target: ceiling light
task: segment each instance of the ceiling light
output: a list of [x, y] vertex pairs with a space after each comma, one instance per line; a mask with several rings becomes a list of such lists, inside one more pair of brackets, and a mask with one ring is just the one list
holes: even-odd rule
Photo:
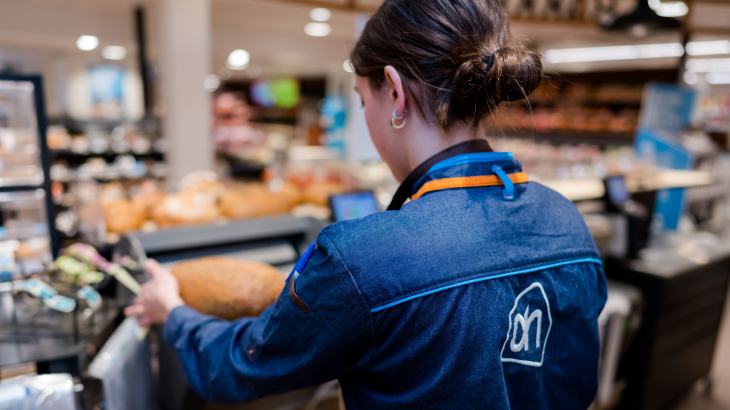
[[730, 70], [725, 72], [711, 72], [706, 74], [706, 81], [710, 84], [716, 85], [723, 84], [730, 84]]
[[235, 70], [244, 70], [250, 61], [250, 53], [242, 49], [238, 49], [231, 52], [228, 57], [227, 62], [227, 68]]
[[305, 25], [304, 31], [307, 35], [317, 37], [323, 37], [329, 35], [331, 32], [331, 26], [326, 23], [310, 22]]
[[716, 58], [714, 59], [691, 59], [686, 61], [685, 66], [686, 70], [692, 72], [711, 72], [730, 71], [730, 58]]
[[204, 78], [203, 85], [205, 90], [209, 92], [213, 92], [217, 90], [219, 87], [221, 83], [220, 77], [217, 75], [213, 74], [209, 74]]
[[101, 49], [101, 54], [104, 59], [111, 60], [121, 60], [125, 58], [127, 54], [127, 49], [122, 46], [106, 46]]
[[730, 41], [724, 40], [719, 41], [713, 41], [691, 42], [688, 43], [686, 49], [688, 54], [694, 56], [707, 55], [730, 54]]
[[656, 10], [656, 14], [662, 17], [679, 17], [687, 15], [689, 10], [687, 5], [683, 2], [662, 2]]
[[81, 35], [77, 40], [76, 44], [79, 49], [84, 51], [88, 51], [93, 50], [98, 47], [99, 41], [98, 37], [90, 35]]
[[331, 11], [326, 8], [315, 8], [310, 11], [309, 15], [312, 20], [316, 22], [325, 22], [330, 20], [332, 15]]
[[684, 56], [684, 47], [678, 43], [666, 43], [664, 44], [653, 44], [639, 45], [635, 46], [639, 49], [639, 58], [655, 58], [678, 57]]
[[354, 73], [355, 71], [350, 59], [347, 59], [343, 64], [343, 68], [346, 72], [350, 73]]
[[[682, 24], [680, 21], [672, 17], [665, 17], [662, 15], [675, 15], [681, 12], [680, 8], [686, 4], [674, 5], [681, 2], [663, 3], [659, 0], [637, 0], [635, 9], [631, 13], [614, 18], [607, 18], [602, 25], [605, 29], [626, 32], [634, 36], [645, 36], [651, 33], [664, 30], [675, 30], [681, 28]], [[663, 6], [664, 8], [661, 13], [659, 11]], [[669, 7], [665, 7], [665, 4], [669, 4]]]
[[651, 44], [599, 47], [564, 49], [556, 49], [545, 51], [545, 57], [548, 62], [553, 64], [583, 62], [604, 61], [625, 60], [655, 58], [678, 57], [684, 55], [684, 50], [681, 44], [677, 43], [666, 43], [662, 44]]

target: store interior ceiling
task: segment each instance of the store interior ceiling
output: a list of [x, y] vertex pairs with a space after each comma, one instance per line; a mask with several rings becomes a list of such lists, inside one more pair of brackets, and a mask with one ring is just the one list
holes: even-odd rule
[[[372, 11], [381, 0], [210, 0], [212, 13], [212, 72], [225, 71], [227, 57], [232, 50], [244, 49], [250, 52], [252, 65], [260, 66], [265, 75], [323, 76], [339, 73], [353, 45], [359, 18], [367, 15], [353, 10]], [[99, 51], [87, 52], [77, 49], [76, 40], [80, 35], [91, 34], [99, 37], [100, 45], [119, 45], [128, 48], [127, 60], [133, 60], [136, 50], [133, 10], [140, 5], [145, 8], [148, 31], [148, 53], [151, 61], [156, 61], [159, 35], [156, 30], [158, 2], [167, 0], [0, 0], [0, 55], [5, 58], [37, 59], [39, 66], [49, 65], [48, 58], [62, 54], [65, 58], [102, 61]], [[607, 32], [595, 24], [529, 20], [516, 17], [512, 25], [513, 41], [526, 42], [542, 51], [549, 49], [592, 46], [669, 43], [682, 41], [682, 31], [651, 33], [643, 37], [634, 37], [627, 33]], [[691, 2], [690, 23], [693, 40], [730, 39], [730, 0], [695, 0]], [[678, 58], [672, 58], [548, 65], [549, 70], [567, 72], [672, 68], [677, 66]], [[329, 6], [333, 16], [328, 22], [333, 30], [327, 37], [309, 37], [302, 28], [310, 21], [309, 12], [314, 6]], [[636, 5], [636, 0], [619, 0], [617, 10], [629, 13]], [[245, 80], [247, 74], [241, 70], [226, 74]]]

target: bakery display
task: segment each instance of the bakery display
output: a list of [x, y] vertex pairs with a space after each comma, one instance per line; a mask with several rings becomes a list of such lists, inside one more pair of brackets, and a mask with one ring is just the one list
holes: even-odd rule
[[261, 184], [250, 184], [245, 186], [228, 190], [221, 196], [220, 205], [221, 214], [231, 219], [237, 219], [259, 217], [289, 213], [301, 200], [301, 196], [296, 187], [286, 184], [279, 192], [273, 192], [265, 186]]
[[254, 317], [259, 315], [268, 307], [275, 302], [285, 285], [284, 277], [273, 266], [252, 262], [247, 262], [217, 257], [208, 257], [199, 259], [184, 261], [174, 266], [171, 272], [178, 279], [181, 296], [186, 304], [202, 313], [228, 320], [233, 320], [243, 317]]
[[[78, 213], [88, 220], [94, 220], [94, 206], [102, 212], [109, 234], [124, 234], [134, 230], [152, 231], [156, 229], [197, 224], [224, 223], [226, 219], [231, 220], [291, 214], [296, 210], [296, 214], [302, 216], [320, 215], [326, 219], [328, 198], [332, 195], [345, 192], [344, 185], [332, 177], [302, 179], [297, 182], [286, 182], [275, 180], [269, 183], [238, 183], [230, 181], [222, 182], [213, 171], [196, 171], [181, 179], [178, 193], [168, 193], [156, 180], [137, 181], [135, 185], [112, 183], [99, 186], [98, 200], [91, 206], [81, 207]], [[318, 212], [309, 212], [312, 207]], [[303, 203], [306, 208], [299, 208]]]
[[219, 198], [223, 190], [223, 186], [214, 175], [210, 176], [206, 173], [199, 172], [183, 178], [181, 191], [176, 194], [168, 194], [161, 198], [152, 205], [151, 219], [160, 227], [206, 223], [216, 220], [220, 215], [218, 204]]
[[140, 228], [146, 219], [145, 210], [142, 204], [126, 199], [125, 191], [123, 185], [119, 183], [111, 183], [100, 186], [99, 196], [101, 207], [103, 211], [107, 232], [112, 233], [123, 234]]
[[153, 214], [156, 207], [159, 204], [164, 200], [166, 196], [165, 192], [158, 188], [156, 182], [151, 180], [140, 183], [138, 193], [133, 197], [133, 201], [145, 209], [145, 218], [149, 220], [153, 219]]
[[152, 213], [152, 218], [159, 227], [165, 227], [195, 224], [212, 222], [219, 217], [219, 211], [216, 201], [205, 194], [190, 192], [183, 192], [178, 194], [169, 194], [159, 203], [155, 207]]
[[107, 232], [121, 234], [136, 230], [140, 228], [146, 219], [145, 207], [142, 203], [125, 199], [119, 199], [108, 201], [102, 201], [102, 208], [104, 212], [104, 219], [106, 224]]

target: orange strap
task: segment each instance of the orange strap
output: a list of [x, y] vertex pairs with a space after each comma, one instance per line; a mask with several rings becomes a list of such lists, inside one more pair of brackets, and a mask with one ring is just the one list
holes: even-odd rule
[[[499, 186], [504, 185], [497, 175], [488, 175], [484, 176], [460, 177], [442, 179], [430, 181], [423, 185], [421, 189], [416, 194], [411, 197], [412, 200], [416, 200], [426, 193], [440, 190], [456, 188], [467, 188], [493, 186]], [[527, 174], [521, 171], [520, 173], [508, 174], [509, 178], [516, 184], [525, 183], [529, 181]]]

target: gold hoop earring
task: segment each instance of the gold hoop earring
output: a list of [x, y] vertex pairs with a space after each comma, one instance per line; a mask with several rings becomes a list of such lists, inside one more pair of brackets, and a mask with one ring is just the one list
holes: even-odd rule
[[[401, 129], [406, 125], [406, 121], [404, 119], [407, 114], [407, 110], [404, 110], [403, 114], [400, 116], [397, 115], [397, 110], [394, 110], [393, 114], [393, 118], [390, 119], [390, 123], [393, 128], [397, 129]], [[399, 125], [395, 125], [395, 120], [403, 120], [403, 122]]]

